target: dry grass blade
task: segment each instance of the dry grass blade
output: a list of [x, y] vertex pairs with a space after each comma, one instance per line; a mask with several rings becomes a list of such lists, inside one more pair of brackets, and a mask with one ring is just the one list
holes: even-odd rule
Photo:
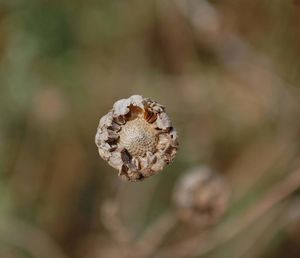
[[170, 211], [171, 212], [167, 212], [161, 216], [158, 220], [153, 223], [153, 225], [150, 225], [144, 234], [141, 238], [136, 244], [137, 248], [143, 257], [149, 257], [159, 246], [165, 238], [166, 236], [172, 229], [176, 225], [177, 221], [177, 217], [174, 213]]

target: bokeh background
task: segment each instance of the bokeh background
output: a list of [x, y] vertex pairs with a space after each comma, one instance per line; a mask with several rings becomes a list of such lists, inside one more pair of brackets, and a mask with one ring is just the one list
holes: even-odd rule
[[[135, 257], [134, 246], [153, 225], [167, 214], [175, 213], [172, 201], [172, 191], [178, 177], [194, 166], [203, 165], [209, 166], [224, 176], [232, 189], [231, 202], [225, 215], [219, 224], [204, 230], [217, 244], [207, 251], [201, 248], [203, 230], [184, 225], [174, 226], [171, 236], [167, 234], [147, 257], [244, 257], [293, 258], [300, 257], [300, 200], [297, 193], [299, 183], [300, 149], [299, 141], [300, 127], [300, 1], [296, 0], [157, 0], [151, 1], [127, 0], [0, 0], [0, 231], [0, 258], [96, 258]], [[174, 162], [161, 173], [140, 183], [121, 182], [115, 170], [108, 166], [98, 155], [94, 140], [99, 118], [107, 112], [116, 100], [129, 97], [133, 94], [139, 94], [164, 104], [180, 136], [180, 150]], [[199, 239], [181, 247], [198, 251], [183, 254], [174, 251], [185, 239]], [[112, 226], [103, 218], [102, 209], [107, 204]], [[220, 238], [218, 231], [225, 233], [233, 235], [228, 239]], [[128, 229], [133, 239], [126, 238]], [[156, 236], [164, 234], [157, 230]]]

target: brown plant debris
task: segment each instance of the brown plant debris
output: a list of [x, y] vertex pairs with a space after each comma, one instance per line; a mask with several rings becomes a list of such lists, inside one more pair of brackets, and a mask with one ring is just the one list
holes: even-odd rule
[[174, 190], [174, 202], [178, 210], [179, 218], [184, 222], [200, 226], [208, 226], [216, 223], [227, 209], [230, 191], [226, 181], [222, 176], [210, 170], [210, 168], [203, 166], [193, 168], [182, 176], [177, 183]]

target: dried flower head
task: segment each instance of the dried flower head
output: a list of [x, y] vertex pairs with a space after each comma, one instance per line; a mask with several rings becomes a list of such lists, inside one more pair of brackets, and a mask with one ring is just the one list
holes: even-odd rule
[[173, 199], [178, 211], [179, 218], [183, 221], [194, 225], [203, 226], [211, 225], [217, 222], [219, 218], [223, 215], [227, 207], [230, 193], [228, 185], [224, 178], [212, 171], [208, 167], [200, 166], [192, 169], [179, 178], [174, 190]]
[[113, 167], [119, 170], [119, 176], [130, 181], [138, 181], [155, 174], [160, 171], [173, 160], [178, 149], [177, 132], [172, 126], [171, 122], [166, 113], [164, 107], [156, 102], [138, 95], [134, 95], [127, 99], [122, 99], [115, 102], [111, 111], [100, 119], [100, 121], [95, 139], [96, 144], [98, 148], [100, 156], [105, 160]]

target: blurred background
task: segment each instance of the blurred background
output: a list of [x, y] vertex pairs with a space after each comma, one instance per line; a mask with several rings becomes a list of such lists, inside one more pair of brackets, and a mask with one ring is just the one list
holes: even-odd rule
[[[260, 0], [159, 0], [153, 1], [87, 0], [0, 0], [0, 234], [0, 258], [75, 258], [154, 257], [158, 258], [193, 257], [242, 257], [293, 258], [300, 257], [300, 200], [297, 191], [300, 186], [300, 147], [299, 143], [300, 129], [300, 1]], [[180, 149], [174, 162], [161, 173], [140, 183], [121, 182], [115, 171], [99, 157], [94, 139], [99, 119], [106, 114], [116, 100], [134, 95], [139, 94], [157, 101], [165, 106], [180, 136]], [[186, 171], [198, 165], [205, 165], [216, 171], [227, 180], [231, 191], [231, 198], [224, 216], [215, 225], [199, 228], [178, 221], [176, 209], [172, 201], [174, 185]]]

